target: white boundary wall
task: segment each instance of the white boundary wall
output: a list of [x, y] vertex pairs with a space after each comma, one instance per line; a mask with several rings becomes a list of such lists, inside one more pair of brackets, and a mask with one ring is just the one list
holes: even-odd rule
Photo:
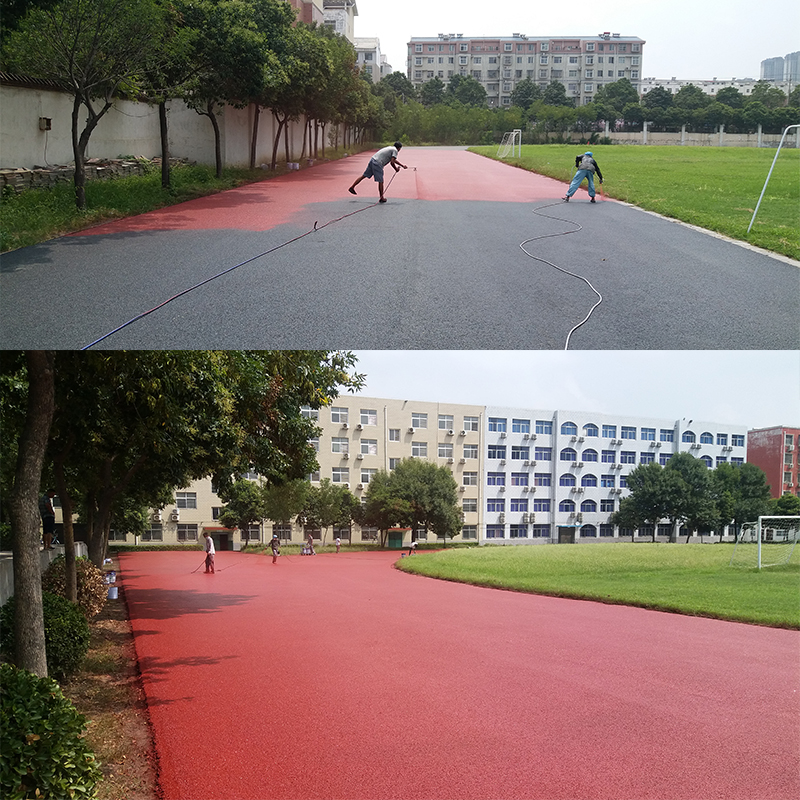
[[[0, 555], [0, 607], [14, 594], [13, 565], [13, 557], [11, 552], [2, 551]], [[64, 553], [64, 545], [56, 545], [52, 551], [40, 551], [40, 569], [43, 573], [55, 557]], [[82, 542], [75, 542], [75, 557], [88, 557], [87, 545]]]
[[[8, 169], [71, 164], [73, 160], [71, 140], [72, 96], [58, 91], [0, 85], [0, 168]], [[123, 156], [143, 156], [149, 159], [160, 155], [160, 138], [157, 106], [119, 99], [100, 122], [90, 138], [87, 157], [116, 158]], [[215, 161], [213, 128], [210, 120], [186, 107], [184, 103], [176, 100], [168, 103], [168, 122], [171, 156], [213, 165]], [[248, 167], [250, 155], [250, 140], [255, 109], [251, 106], [244, 109], [226, 107], [219, 118], [223, 166]], [[261, 109], [256, 164], [270, 163], [276, 126], [270, 109]], [[290, 160], [299, 161], [303, 143], [303, 121], [290, 124]], [[51, 131], [40, 131], [39, 120], [42, 116], [51, 120]], [[283, 137], [278, 152], [278, 161], [284, 161]]]

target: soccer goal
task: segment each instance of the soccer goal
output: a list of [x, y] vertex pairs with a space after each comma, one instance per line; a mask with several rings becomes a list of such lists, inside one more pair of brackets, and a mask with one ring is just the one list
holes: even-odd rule
[[743, 524], [731, 557], [730, 565], [762, 568], [788, 563], [791, 557], [800, 534], [800, 516], [760, 516], [757, 521]]
[[516, 129], [512, 131], [504, 133], [503, 138], [498, 150], [498, 158], [505, 158], [510, 154], [513, 158], [516, 154], [521, 157], [521, 129]]

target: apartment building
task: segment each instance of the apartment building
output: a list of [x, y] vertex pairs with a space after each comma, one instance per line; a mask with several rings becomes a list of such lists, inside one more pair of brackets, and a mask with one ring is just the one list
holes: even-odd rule
[[380, 49], [380, 39], [373, 37], [357, 38], [353, 42], [356, 52], [358, 68], [368, 75], [373, 83], [378, 83], [386, 73], [385, 71], [389, 66]]
[[[657, 463], [664, 466], [673, 454], [687, 451], [711, 468], [726, 462], [741, 465], [747, 458], [746, 427], [691, 420], [667, 420], [592, 413], [486, 407], [486, 446], [483, 481], [486, 493], [482, 539], [489, 543], [531, 543], [592, 541], [641, 538], [653, 539], [652, 525], [635, 530], [615, 528], [608, 520], [627, 493], [627, 476], [638, 464]], [[656, 537], [666, 541], [678, 534], [667, 521], [657, 526]]]
[[748, 430], [748, 460], [765, 472], [769, 484], [772, 498], [777, 498], [786, 493], [794, 494], [800, 496], [800, 475], [798, 471], [798, 450], [800, 450], [800, 428], [778, 426], [771, 428]]
[[288, 0], [291, 6], [297, 10], [297, 20], [307, 24], [317, 23], [322, 24], [324, 19], [323, 14], [323, 0]]
[[508, 37], [466, 37], [461, 34], [439, 34], [435, 37], [412, 37], [408, 44], [407, 69], [408, 78], [417, 87], [438, 76], [446, 85], [454, 75], [471, 76], [485, 87], [490, 108], [511, 105], [511, 93], [519, 82], [527, 78], [544, 88], [554, 79], [563, 83], [568, 97], [574, 98], [576, 105], [583, 105], [592, 101], [601, 86], [627, 77], [639, 92], [641, 82], [644, 39], [606, 32], [593, 37], [538, 37], [515, 33]]
[[324, 24], [330, 27], [338, 34], [342, 36], [351, 42], [354, 42], [354, 20], [358, 13], [357, 5], [355, 0], [321, 0], [323, 7]]
[[[730, 87], [736, 88], [742, 95], [749, 96], [759, 81], [752, 78], [745, 78], [719, 79], [715, 77], [709, 80], [680, 80], [674, 77], [668, 79], [646, 78], [641, 81], [640, 94], [644, 96], [655, 88], [660, 86], [675, 95], [684, 86], [693, 85], [699, 88], [706, 94], [713, 97], [722, 89]], [[788, 94], [794, 86], [789, 81], [774, 80], [773, 85]]]

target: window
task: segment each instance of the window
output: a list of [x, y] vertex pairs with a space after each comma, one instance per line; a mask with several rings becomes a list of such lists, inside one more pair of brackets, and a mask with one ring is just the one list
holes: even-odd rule
[[615, 463], [615, 455], [616, 457], [615, 451], [603, 450], [601, 457], [603, 463]]
[[309, 444], [310, 444], [316, 453], [320, 452], [320, 442], [319, 437], [315, 437], [309, 440]]
[[301, 416], [308, 419], [315, 420], [319, 420], [319, 411], [316, 409], [312, 409], [307, 405], [305, 406], [301, 406]]
[[512, 432], [517, 433], [530, 433], [530, 419], [512, 419]]
[[560, 476], [559, 483], [560, 486], [567, 486], [571, 487], [576, 485], [576, 477], [571, 474], [566, 473]]
[[651, 451], [649, 452], [640, 452], [640, 464], [647, 464], [654, 463], [655, 459], [655, 454]]
[[529, 486], [529, 478], [528, 473], [511, 472], [511, 486]]
[[573, 462], [577, 461], [577, 455], [576, 451], [572, 448], [563, 448], [560, 454], [560, 461], [566, 461]]
[[403, 459], [397, 458], [389, 458], [389, 469], [390, 471], [396, 469], [399, 464], [402, 460]]
[[600, 511], [606, 513], [610, 513], [614, 511], [615, 502], [613, 498], [607, 499], [601, 499], [600, 504]]
[[477, 513], [478, 510], [477, 505], [477, 498], [464, 498], [462, 502], [462, 511], [465, 513]]
[[389, 441], [400, 441], [400, 429], [389, 429]]
[[515, 498], [510, 500], [510, 512], [528, 512], [528, 498]]
[[538, 434], [552, 434], [552, 421], [536, 420], [535, 425], [535, 432]]
[[343, 407], [331, 407], [331, 423], [340, 424], [344, 424], [348, 423], [348, 409]]
[[360, 443], [360, 453], [367, 455], [377, 455], [378, 449], [378, 443], [376, 439], [362, 439]]
[[713, 435], [709, 432], [703, 432], [700, 437], [700, 444], [714, 444], [714, 439]]
[[593, 513], [597, 511], [597, 503], [593, 500], [586, 500], [581, 503], [581, 512], [589, 513]]
[[635, 451], [620, 451], [620, 463], [625, 464], [636, 464], [636, 455]]
[[530, 456], [530, 448], [527, 446], [512, 446], [512, 451], [511, 456], [512, 460], [529, 460]]
[[740, 457], [732, 457], [731, 460], [731, 464], [736, 465], [740, 465], [744, 463], [744, 459]]
[[602, 425], [602, 434], [604, 438], [616, 438], [616, 433], [617, 429], [616, 425]]
[[711, 457], [706, 455], [700, 458], [709, 469], [713, 467], [713, 461]]
[[163, 541], [163, 528], [162, 524], [151, 524], [149, 529], [142, 534], [142, 541]]
[[615, 488], [615, 475], [611, 474], [602, 474], [601, 477], [601, 484], [600, 484], [602, 488]]
[[453, 443], [438, 443], [438, 458], [453, 458]]
[[717, 433], [717, 445], [724, 446], [728, 446], [728, 438], [727, 434], [723, 434]]
[[551, 502], [549, 498], [535, 498], [533, 502], [533, 508], [534, 512], [542, 512], [549, 513], [551, 509]]
[[349, 453], [349, 439], [345, 437], [332, 437], [332, 453]]
[[716, 459], [716, 465], [718, 466], [723, 463], [727, 463], [727, 457], [723, 456], [717, 456]]
[[198, 537], [198, 524], [178, 524], [177, 529], [177, 535], [178, 541], [196, 541]]
[[660, 429], [660, 441], [665, 442], [674, 442], [674, 431], [670, 429]]
[[599, 428], [594, 424], [590, 423], [584, 426], [584, 435], [587, 437], [598, 437], [599, 433]]
[[551, 486], [551, 477], [550, 473], [535, 473], [534, 478], [534, 486]]
[[620, 475], [619, 487], [622, 488], [626, 488], [627, 486], [627, 476], [625, 475]]
[[535, 460], [540, 461], [552, 461], [552, 448], [536, 447], [535, 450]]
[[621, 439], [629, 439], [636, 440], [636, 426], [621, 426]]
[[466, 445], [466, 443], [463, 447], [463, 457], [466, 459], [478, 459], [478, 445], [474, 444]]
[[492, 486], [492, 485], [499, 486], [505, 486], [505, 472], [487, 472], [487, 485]]
[[510, 527], [510, 538], [527, 538], [527, 525], [523, 524], [511, 524]]
[[745, 439], [744, 435], [731, 434], [731, 445], [736, 446], [743, 447], [745, 443]]
[[441, 430], [452, 430], [454, 427], [454, 417], [451, 415], [443, 415], [439, 414], [438, 417], [438, 428]]
[[345, 483], [349, 482], [349, 468], [345, 467], [333, 467], [332, 470], [332, 477], [331, 479], [332, 483]]
[[535, 524], [537, 525], [533, 525], [532, 532], [532, 536], [538, 538], [550, 538], [550, 525]]
[[419, 457], [427, 457], [427, 442], [412, 442], [412, 456]]
[[585, 462], [598, 462], [598, 456], [597, 452], [593, 449], [584, 450], [581, 456], [581, 460]]
[[412, 428], [420, 428], [427, 429], [427, 425], [428, 417], [427, 413], [416, 412], [412, 412]]
[[575, 511], [575, 503], [571, 500], [562, 500], [559, 505], [559, 511], [562, 512], [571, 513]]
[[[609, 524], [601, 524], [599, 527], [599, 533], [600, 537], [613, 537], [614, 533], [614, 526]], [[612, 502], [612, 511], [613, 509], [613, 500]], [[601, 501], [601, 507], [603, 502]]]
[[377, 426], [377, 410], [373, 409], [360, 409], [360, 423], [364, 426]]
[[365, 468], [361, 468], [361, 484], [369, 484], [372, 479], [377, 473], [377, 469]]
[[661, 466], [665, 466], [673, 454], [661, 452], [659, 454], [659, 463]]
[[577, 425], [572, 422], [564, 422], [561, 427], [561, 434], [569, 436], [577, 435]]
[[462, 527], [462, 540], [477, 540], [477, 525], [466, 525]]
[[478, 486], [478, 472], [464, 472], [462, 478], [462, 484], [465, 486]]
[[696, 439], [695, 435], [692, 431], [686, 430], [682, 435], [682, 442], [687, 443], [694, 443]]
[[655, 441], [655, 429], [642, 427], [641, 430], [641, 439], [647, 441]]
[[486, 539], [504, 538], [504, 525], [486, 525]]
[[506, 445], [488, 445], [488, 458], [493, 459], [506, 459]]
[[580, 530], [580, 538], [597, 538], [597, 530], [595, 526], [587, 524], [582, 526]]
[[320, 482], [321, 477], [320, 470], [315, 471], [309, 474], [308, 479], [311, 482]]
[[592, 474], [587, 474], [582, 477], [581, 482], [581, 487], [596, 487], [598, 482], [596, 476]]
[[463, 421], [464, 423], [464, 430], [469, 431], [479, 431], [479, 418], [474, 416], [465, 416]]
[[487, 501], [487, 512], [505, 512], [505, 500], [500, 498], [489, 498]]
[[488, 430], [491, 432], [506, 432], [507, 420], [506, 418], [489, 417], [488, 424]]
[[195, 492], [177, 492], [175, 502], [178, 509], [197, 509], [197, 497]]

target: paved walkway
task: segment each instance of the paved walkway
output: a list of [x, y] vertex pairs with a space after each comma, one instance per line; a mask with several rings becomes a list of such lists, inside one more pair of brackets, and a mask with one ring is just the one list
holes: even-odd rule
[[[403, 148], [401, 160], [411, 166], [392, 178], [386, 205], [378, 205], [375, 183], [362, 181], [354, 198], [346, 189], [367, 163], [367, 153], [103, 226], [3, 255], [0, 271], [0, 346], [7, 348], [53, 347], [154, 348], [563, 349], [570, 329], [586, 316], [597, 297], [585, 283], [528, 256], [519, 247], [527, 239], [543, 237], [525, 247], [530, 253], [591, 280], [604, 301], [570, 341], [571, 349], [792, 349], [800, 347], [800, 270], [798, 266], [615, 202], [588, 203], [583, 191], [568, 204], [558, 204], [566, 185], [456, 148]], [[562, 219], [538, 217], [533, 209]]]
[[273, 567], [270, 557], [218, 552], [216, 575], [204, 575], [201, 553], [125, 553], [119, 559], [154, 733], [165, 800], [374, 800], [633, 799], [696, 800], [716, 798], [775, 800], [800, 796], [799, 714], [800, 634], [796, 632], [473, 587], [407, 575], [393, 569], [394, 553], [358, 553], [284, 557]]

